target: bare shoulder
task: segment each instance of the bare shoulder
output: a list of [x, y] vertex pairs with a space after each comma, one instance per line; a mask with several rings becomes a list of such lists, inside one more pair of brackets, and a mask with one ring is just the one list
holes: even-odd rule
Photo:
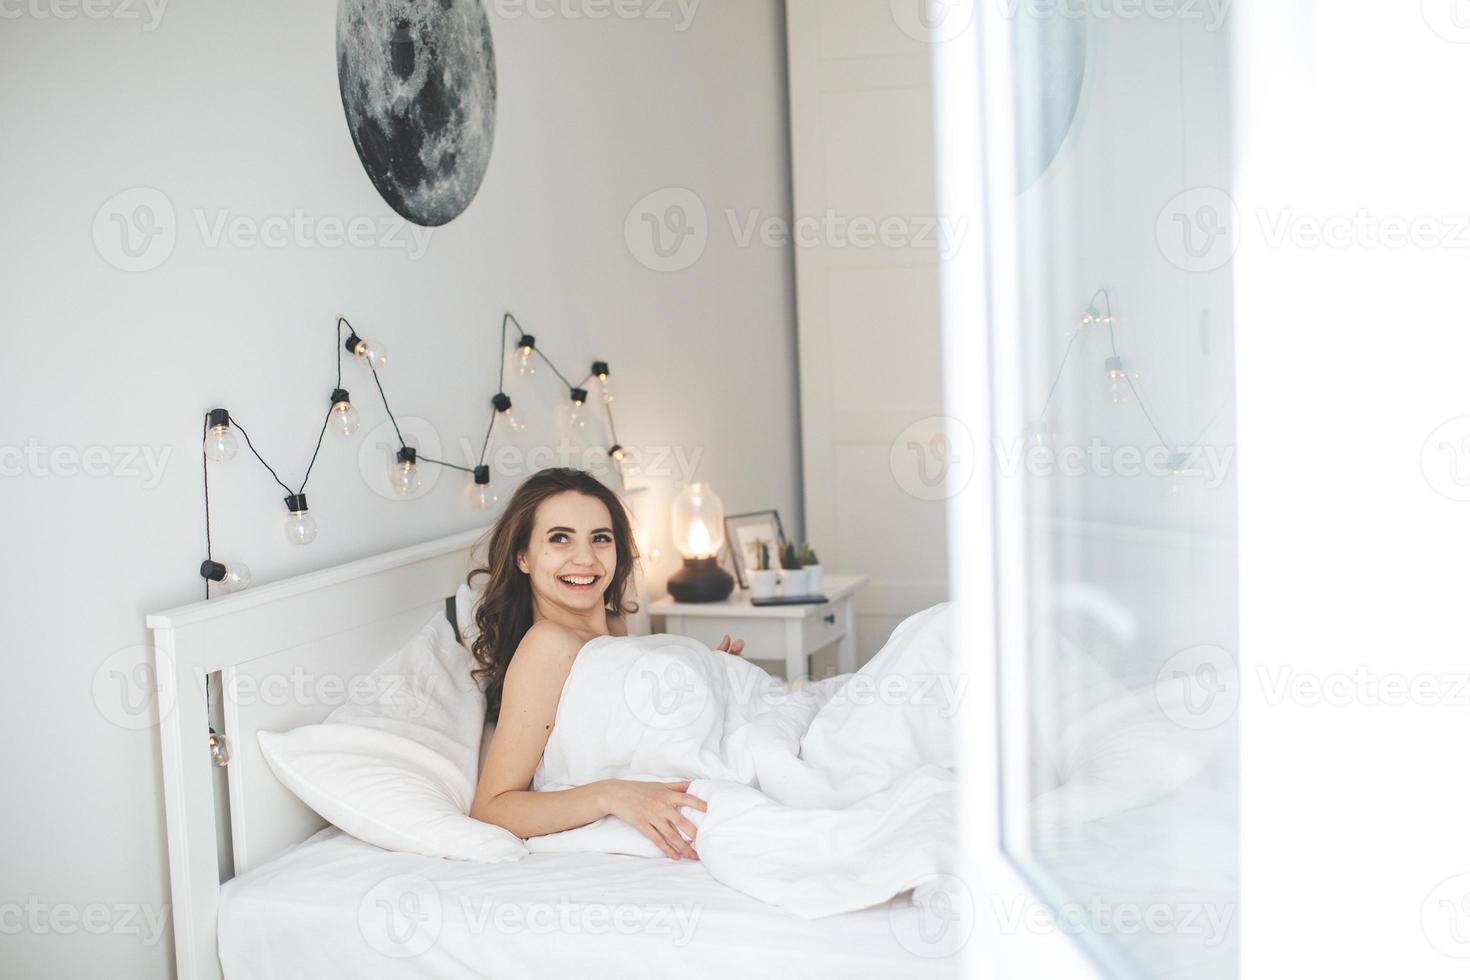
[[565, 673], [583, 644], [582, 640], [574, 631], [554, 622], [544, 620], [532, 625], [518, 645], [510, 665], [512, 671], [519, 666], [539, 672], [548, 671]]

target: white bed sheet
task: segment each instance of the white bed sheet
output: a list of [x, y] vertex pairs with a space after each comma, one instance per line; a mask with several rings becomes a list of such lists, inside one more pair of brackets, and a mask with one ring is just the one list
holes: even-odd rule
[[916, 912], [907, 893], [873, 908], [817, 920], [804, 919], [758, 901], [717, 882], [698, 863], [598, 853], [545, 853], [504, 865], [457, 862], [384, 851], [331, 828], [224, 886], [219, 918], [220, 958], [227, 980], [320, 980], [325, 977], [703, 977], [793, 976], [802, 978], [957, 977], [960, 956], [936, 957], [949, 946], [927, 947], [913, 939], [912, 917]]

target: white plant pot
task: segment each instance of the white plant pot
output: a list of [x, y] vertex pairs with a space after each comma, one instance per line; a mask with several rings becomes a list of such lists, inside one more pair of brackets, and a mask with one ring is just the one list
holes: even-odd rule
[[804, 596], [810, 594], [808, 583], [809, 577], [807, 569], [803, 568], [798, 570], [790, 570], [782, 569], [781, 574], [781, 579], [784, 596]]
[[766, 570], [751, 570], [747, 572], [750, 588], [750, 594], [752, 598], [769, 598], [775, 595], [777, 580], [777, 571], [773, 569]]
[[807, 574], [808, 578], [807, 586], [808, 594], [816, 595], [821, 593], [822, 589], [822, 564], [805, 565], [805, 570]]

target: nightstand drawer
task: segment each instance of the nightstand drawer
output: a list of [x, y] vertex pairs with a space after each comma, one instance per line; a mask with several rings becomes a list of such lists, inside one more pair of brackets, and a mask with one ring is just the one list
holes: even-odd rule
[[846, 610], [852, 601], [850, 597], [816, 608], [811, 615], [803, 620], [803, 630], [802, 651], [807, 655], [838, 641], [844, 634]]

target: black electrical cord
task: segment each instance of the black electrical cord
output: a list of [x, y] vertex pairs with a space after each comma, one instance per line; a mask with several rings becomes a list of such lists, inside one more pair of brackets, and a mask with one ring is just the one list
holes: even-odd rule
[[[248, 432], [232, 414], [230, 420], [232, 425], [239, 430], [251, 452], [288, 496], [303, 495], [320, 452], [335, 405], [328, 407], [300, 487], [295, 494], [254, 446]], [[342, 354], [345, 349], [344, 327], [351, 336], [356, 331], [345, 316], [339, 315], [335, 324], [334, 361], [336, 372], [336, 390], [341, 390], [343, 381]], [[512, 313], [507, 310], [502, 320], [498, 392], [503, 393], [504, 389], [508, 328], [514, 323], [519, 337], [526, 337], [526, 333]], [[400, 449], [408, 447], [388, 400], [375, 365], [369, 362], [375, 386], [394, 430]], [[212, 560], [207, 452], [203, 452], [206, 532], [206, 557]], [[596, 375], [590, 373], [580, 386], [575, 386], [537, 346], [532, 349], [568, 389], [569, 394], [579, 387], [585, 388]], [[418, 454], [416, 460], [472, 474], [477, 469]], [[499, 412], [492, 410], [478, 462], [482, 467]], [[612, 444], [617, 445], [616, 430], [610, 405], [606, 407]], [[206, 578], [206, 598], [210, 598], [210, 583]], [[209, 414], [205, 415], [205, 434], [208, 432]]]
[[[201, 445], [201, 455], [203, 474], [205, 525], [206, 529], [206, 560], [212, 561], [212, 540], [209, 493], [209, 471], [207, 451]], [[206, 602], [211, 598], [210, 589], [210, 578], [204, 578]], [[204, 436], [208, 434], [209, 413], [205, 413]]]

